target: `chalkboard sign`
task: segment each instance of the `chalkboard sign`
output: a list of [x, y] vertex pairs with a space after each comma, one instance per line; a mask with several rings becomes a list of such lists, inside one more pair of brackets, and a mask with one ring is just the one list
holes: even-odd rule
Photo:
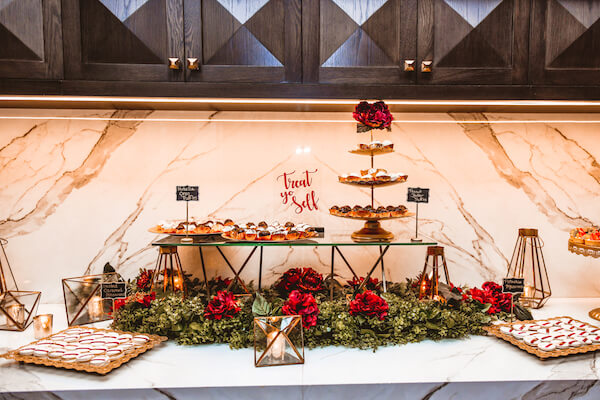
[[524, 278], [503, 278], [503, 290], [501, 290], [505, 293], [512, 293], [514, 294], [519, 293], [523, 293], [524, 291]]
[[108, 283], [101, 283], [101, 299], [122, 299], [127, 297], [127, 286], [126, 282], [112, 282]]
[[176, 191], [177, 201], [199, 201], [199, 186], [176, 186]]
[[407, 197], [407, 202], [424, 203], [428, 203], [429, 197], [429, 189], [427, 188], [408, 188]]

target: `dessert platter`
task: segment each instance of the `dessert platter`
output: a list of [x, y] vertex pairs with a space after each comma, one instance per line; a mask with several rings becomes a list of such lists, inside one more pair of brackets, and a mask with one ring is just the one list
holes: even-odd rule
[[280, 242], [284, 241], [289, 242], [313, 238], [318, 236], [316, 229], [307, 224], [295, 224], [291, 222], [287, 222], [283, 225], [278, 222], [267, 224], [264, 220], [256, 224], [250, 222], [242, 226], [235, 225], [225, 227], [221, 237], [229, 240], [243, 242], [269, 241], [274, 242]]
[[360, 173], [352, 172], [354, 173], [344, 174], [338, 177], [339, 182], [349, 184], [362, 185], [381, 186], [405, 182], [408, 177], [406, 174], [398, 173], [389, 173], [384, 169], [379, 169], [372, 168], [365, 170], [361, 170]]
[[207, 220], [203, 222], [199, 222], [192, 218], [187, 224], [187, 232], [186, 229], [186, 221], [161, 221], [155, 226], [149, 229], [149, 232], [159, 234], [167, 234], [175, 236], [182, 236], [189, 235], [187, 236], [210, 235], [221, 235], [226, 227], [236, 225], [231, 219], [227, 219], [222, 222], [220, 221]]
[[21, 362], [43, 365], [59, 368], [71, 369], [104, 375], [162, 342], [167, 340], [167, 337], [153, 335], [139, 334], [108, 329], [74, 326], [45, 338], [0, 355], [0, 357], [11, 359]]
[[338, 206], [334, 205], [329, 210], [331, 215], [353, 219], [368, 220], [379, 220], [400, 218], [412, 216], [415, 214], [408, 212], [406, 207], [402, 205], [398, 206], [393, 206], [391, 205], [386, 207], [380, 206], [375, 208], [370, 205], [364, 206], [355, 205], [354, 207], [347, 206]]
[[513, 323], [494, 325], [482, 328], [489, 333], [507, 341], [531, 354], [538, 356], [542, 360], [550, 358], [595, 351], [600, 350], [600, 328], [574, 319], [570, 317], [556, 317], [548, 319], [540, 320], [520, 321]]
[[596, 257], [596, 258], [600, 257], [600, 229], [595, 227], [589, 227], [585, 228], [576, 228], [571, 230], [568, 244], [568, 248], [570, 252], [586, 256]]
[[389, 153], [393, 152], [394, 145], [391, 141], [387, 140], [383, 141], [374, 140], [367, 144], [362, 143], [358, 145], [358, 149], [349, 150], [350, 153], [363, 155], [367, 155], [371, 156], [377, 154], [382, 154]]

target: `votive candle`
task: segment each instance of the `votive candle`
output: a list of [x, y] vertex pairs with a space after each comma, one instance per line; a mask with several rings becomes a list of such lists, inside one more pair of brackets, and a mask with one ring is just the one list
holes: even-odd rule
[[34, 335], [35, 339], [40, 339], [51, 335], [53, 330], [53, 314], [41, 314], [34, 317], [33, 321], [34, 329]]

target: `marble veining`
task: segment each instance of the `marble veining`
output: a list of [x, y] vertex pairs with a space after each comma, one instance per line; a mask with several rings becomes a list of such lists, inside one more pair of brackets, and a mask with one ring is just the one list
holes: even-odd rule
[[[346, 152], [368, 136], [357, 134], [353, 122], [319, 123], [301, 121], [321, 119], [348, 121], [349, 115], [336, 113], [190, 112], [130, 110], [16, 110], [1, 110], [1, 115], [36, 119], [0, 119], [0, 236], [9, 238], [8, 254], [22, 288], [42, 290], [44, 301], [61, 301], [60, 278], [100, 272], [104, 263], [110, 262], [127, 278], [133, 277], [139, 268], [153, 267], [158, 252], [150, 244], [159, 237], [146, 230], [162, 219], [184, 217], [183, 205], [174, 201], [174, 185], [197, 184], [201, 189], [201, 201], [190, 205], [190, 214], [202, 218], [232, 218], [242, 222], [263, 220], [300, 221], [326, 227], [327, 231], [352, 233], [362, 224], [328, 215], [330, 205], [368, 204], [370, 191], [337, 184], [337, 175], [368, 168], [369, 159]], [[499, 279], [505, 274], [520, 227], [539, 227], [554, 295], [563, 297], [599, 295], [600, 285], [596, 279], [580, 279], [600, 267], [592, 260], [566, 252], [567, 232], [574, 226], [600, 224], [600, 209], [596, 206], [600, 188], [600, 145], [595, 136], [600, 123], [575, 124], [563, 121], [599, 119], [595, 114], [434, 114], [398, 114], [391, 133], [375, 132], [375, 138], [393, 140], [396, 152], [376, 158], [374, 166], [409, 174], [408, 184], [376, 190], [376, 205], [406, 204], [406, 186], [431, 187], [431, 202], [420, 208], [420, 234], [445, 246], [453, 283], [477, 285], [488, 279]], [[265, 250], [264, 283], [271, 283], [290, 266], [310, 265], [327, 274], [331, 255], [328, 248], [281, 248]], [[297, 214], [294, 205], [282, 203], [280, 174], [316, 170], [313, 181], [318, 209]], [[386, 257], [386, 279], [400, 281], [417, 274], [423, 266], [424, 248], [392, 248]], [[365, 274], [378, 255], [378, 248], [343, 250], [357, 272]], [[228, 267], [214, 249], [205, 249], [209, 275], [230, 275]], [[414, 236], [414, 218], [384, 223], [402, 241]], [[185, 270], [200, 276], [199, 257], [197, 249], [181, 249]], [[237, 266], [248, 256], [248, 248], [226, 248], [227, 257]], [[242, 279], [257, 281], [257, 254], [242, 273]], [[340, 259], [335, 266], [341, 281], [351, 277]], [[247, 122], [261, 119], [300, 120], [296, 122]], [[296, 148], [310, 147], [310, 152], [296, 154]], [[66, 118], [59, 120], [46, 118], [57, 115]], [[86, 116], [93, 120], [67, 119]], [[409, 122], [430, 120], [444, 123]], [[158, 120], [181, 118], [186, 121]]]

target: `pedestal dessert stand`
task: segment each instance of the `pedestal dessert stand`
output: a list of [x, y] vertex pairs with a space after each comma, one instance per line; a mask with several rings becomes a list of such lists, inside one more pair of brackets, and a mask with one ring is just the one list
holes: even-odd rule
[[[567, 246], [569, 251], [575, 254], [596, 258], [600, 258], [600, 247], [587, 245], [573, 242], [570, 238]], [[593, 319], [600, 321], [600, 307], [591, 310], [588, 314]]]
[[[406, 213], [401, 216], [381, 217], [359, 217], [334, 215], [338, 217], [365, 221], [363, 228], [352, 233], [351, 237], [354, 241], [359, 242], [391, 241], [394, 237], [393, 233], [381, 228], [380, 220], [396, 219], [409, 217], [415, 215], [412, 213]], [[377, 182], [342, 182], [340, 183], [362, 187], [369, 187], [371, 192], [371, 206], [374, 207], [374, 191], [376, 187], [391, 186], [405, 182], [405, 180], [394, 181], [381, 183]], [[355, 154], [369, 156], [371, 168], [374, 168], [374, 157], [380, 155], [391, 153], [395, 150], [392, 149], [380, 148], [378, 149], [370, 149], [366, 150], [358, 149], [349, 151], [350, 153]], [[371, 130], [371, 143], [373, 140], [373, 134]]]

